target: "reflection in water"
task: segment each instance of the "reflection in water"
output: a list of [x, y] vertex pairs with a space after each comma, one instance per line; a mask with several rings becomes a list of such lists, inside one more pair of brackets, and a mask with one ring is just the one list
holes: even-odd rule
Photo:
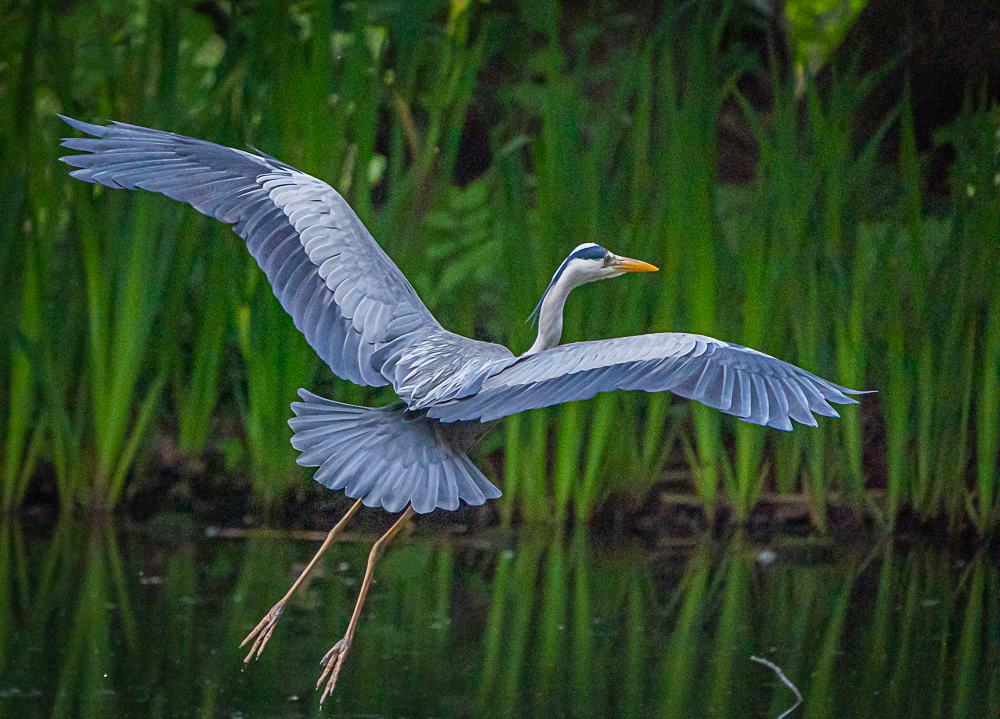
[[[777, 562], [759, 562], [761, 549], [739, 536], [723, 543], [707, 538], [657, 550], [595, 546], [583, 535], [524, 534], [492, 546], [446, 535], [403, 540], [383, 558], [359, 635], [325, 715], [472, 717], [776, 717], [795, 700], [770, 670], [748, 660], [754, 654], [770, 658], [799, 686], [806, 700], [792, 717], [1000, 717], [1000, 590], [995, 559], [984, 553], [965, 563], [941, 550], [876, 547], [863, 554], [803, 542], [776, 547]], [[238, 643], [307, 561], [315, 544], [262, 537], [239, 540], [210, 539], [184, 523], [159, 536], [120, 531], [109, 526], [59, 525], [50, 537], [25, 537], [19, 525], [0, 524], [0, 717], [319, 717], [314, 686], [319, 658], [346, 627], [367, 556], [368, 542], [339, 542], [291, 605], [264, 657], [244, 670]]]

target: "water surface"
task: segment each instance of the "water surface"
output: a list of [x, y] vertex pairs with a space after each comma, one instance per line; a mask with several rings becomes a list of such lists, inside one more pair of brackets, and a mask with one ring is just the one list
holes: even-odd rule
[[238, 643], [287, 588], [319, 543], [282, 535], [229, 536], [178, 516], [140, 529], [67, 523], [41, 533], [5, 523], [0, 539], [0, 713], [10, 717], [451, 717], [777, 717], [795, 698], [768, 669], [748, 659], [757, 654], [778, 664], [806, 697], [791, 717], [1000, 717], [1000, 632], [996, 557], [986, 553], [958, 556], [939, 548], [885, 543], [846, 547], [807, 538], [784, 538], [762, 543], [742, 537], [662, 540], [653, 548], [628, 539], [615, 542], [542, 532], [472, 535], [432, 534], [424, 527], [390, 547], [382, 562], [336, 692], [320, 713], [314, 688], [319, 659], [345, 631], [371, 542], [360, 536], [334, 545], [306, 590], [295, 597], [262, 658], [244, 669]]

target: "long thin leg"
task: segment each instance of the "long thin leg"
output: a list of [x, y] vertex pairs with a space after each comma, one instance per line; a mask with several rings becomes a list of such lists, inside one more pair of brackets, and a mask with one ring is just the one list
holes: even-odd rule
[[320, 701], [321, 705], [334, 689], [342, 664], [351, 645], [359, 616], [371, 582], [375, 564], [381, 555], [385, 547], [403, 527], [408, 519], [415, 513], [410, 505], [405, 512], [379, 540], [375, 542], [369, 555], [366, 571], [354, 610], [344, 637], [335, 644], [322, 660], [323, 671], [317, 683], [317, 690], [329, 676]]
[[277, 602], [243, 641], [240, 646], [241, 648], [252, 639], [256, 638], [244, 662], [249, 663], [253, 657], [259, 658], [263, 652], [273, 633], [276, 624], [283, 612], [286, 602], [301, 583], [335, 538], [342, 530], [346, 523], [362, 504], [362, 500], [358, 499], [330, 531], [319, 549], [285, 595]]

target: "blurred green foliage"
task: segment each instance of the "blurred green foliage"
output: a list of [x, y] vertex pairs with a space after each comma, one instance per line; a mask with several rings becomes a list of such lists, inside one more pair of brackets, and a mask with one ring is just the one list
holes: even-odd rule
[[[342, 192], [447, 328], [524, 350], [534, 331], [524, 322], [566, 251], [586, 240], [656, 263], [662, 272], [579, 289], [566, 308], [565, 341], [665, 330], [698, 331], [750, 345], [852, 387], [880, 391], [836, 421], [782, 435], [661, 394], [619, 393], [510, 418], [485, 450], [504, 449], [502, 516], [585, 521], [607, 501], [639, 505], [667, 467], [691, 466], [693, 490], [710, 514], [724, 504], [746, 519], [764, 491], [805, 494], [815, 524], [823, 529], [830, 498], [891, 523], [903, 510], [993, 530], [1000, 522], [1000, 282], [1000, 191], [997, 170], [998, 111], [970, 95], [964, 112], [938, 139], [955, 147], [950, 198], [926, 197], [907, 102], [864, 144], [852, 137], [852, 121], [874, 78], [840, 75], [826, 90], [772, 73], [773, 103], [765, 110], [737, 89], [746, 73], [768, 74], [766, 58], [729, 38], [729, 30], [760, 21], [746, 3], [671, 4], [651, 21], [599, 3], [573, 11], [552, 1], [500, 6], [454, 0], [405, 4], [384, 2], [108, 3], [92, 0], [66, 6], [27, 1], [9, 4], [0, 56], [0, 287], [5, 288], [0, 323], [0, 494], [5, 512], [21, 505], [34, 477], [52, 476], [61, 505], [107, 509], [143, 482], [142, 466], [221, 451], [251, 478], [259, 502], [270, 503], [308, 475], [295, 466], [286, 420], [299, 385], [354, 403], [385, 403], [392, 393], [358, 388], [324, 373], [236, 237], [224, 227], [162, 197], [110, 191], [69, 180], [57, 141], [69, 132], [55, 112], [93, 121], [117, 120], [166, 129], [237, 147], [255, 146], [329, 182]], [[736, 101], [759, 148], [755, 178], [742, 186], [719, 184], [720, 107]], [[899, 137], [899, 166], [884, 166], [878, 151], [887, 132]]]
[[813, 71], [817, 70], [830, 56], [839, 43], [843, 40], [853, 21], [868, 3], [868, 0], [786, 0], [785, 5], [785, 15], [796, 62]]

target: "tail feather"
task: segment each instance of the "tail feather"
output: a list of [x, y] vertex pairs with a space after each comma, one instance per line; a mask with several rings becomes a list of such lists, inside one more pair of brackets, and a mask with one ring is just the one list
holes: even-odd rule
[[483, 495], [484, 499], [495, 499], [501, 496], [500, 491], [482, 475], [468, 457], [463, 457], [466, 467], [467, 474], [479, 493]]
[[410, 503], [417, 513], [427, 513], [437, 508], [455, 510], [461, 500], [475, 507], [502, 494], [478, 469], [465, 453], [445, 436], [440, 422], [406, 410], [402, 404], [378, 408], [358, 407], [323, 398], [302, 389], [299, 394], [303, 401], [291, 404], [295, 415], [288, 423], [294, 431], [291, 445], [301, 452], [297, 460], [299, 465], [319, 468], [314, 477], [318, 482], [331, 489], [344, 489], [348, 497], [363, 498], [365, 506], [381, 506], [389, 512], [399, 512]]

